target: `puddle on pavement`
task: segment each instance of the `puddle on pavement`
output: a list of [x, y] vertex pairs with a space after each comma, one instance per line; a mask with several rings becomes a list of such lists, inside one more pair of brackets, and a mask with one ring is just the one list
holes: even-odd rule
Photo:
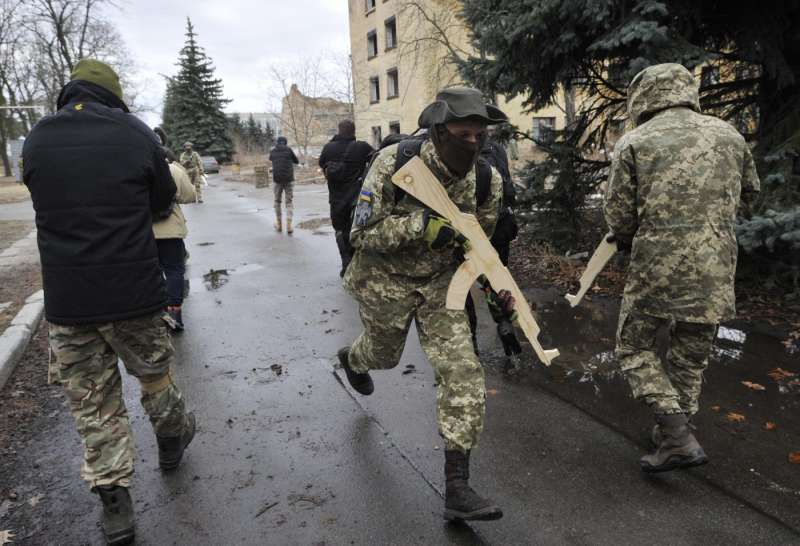
[[234, 269], [212, 269], [207, 273], [203, 275], [202, 281], [207, 291], [215, 290], [223, 286], [229, 282], [231, 276], [245, 274], [263, 270], [264, 266], [261, 264], [254, 263], [252, 264], [244, 264]]
[[216, 243], [212, 242], [200, 242], [202, 243], [197, 243], [196, 246], [204, 247], [207, 246], [212, 246]]
[[[303, 229], [312, 230], [318, 230], [324, 226], [330, 226], [331, 222], [330, 218], [315, 218], [313, 219], [306, 220], [297, 224], [297, 227]], [[322, 232], [319, 234], [326, 234], [326, 232]]]

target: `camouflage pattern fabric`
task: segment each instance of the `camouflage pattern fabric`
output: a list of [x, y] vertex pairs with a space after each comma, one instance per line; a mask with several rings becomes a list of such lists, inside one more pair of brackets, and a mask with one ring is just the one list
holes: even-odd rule
[[[667, 414], [676, 413], [693, 414], [697, 412], [703, 376], [717, 331], [716, 325], [684, 322], [674, 322], [634, 311], [622, 314], [618, 330], [616, 354], [623, 372], [632, 390], [633, 396], [649, 405], [655, 413]], [[670, 328], [669, 346], [665, 363], [662, 363], [656, 351], [656, 335], [659, 329], [669, 324]]]
[[285, 196], [286, 212], [286, 217], [288, 221], [291, 221], [293, 217], [293, 182], [284, 183], [274, 182], [273, 188], [274, 196], [274, 206], [276, 217], [281, 220], [282, 216], [282, 196]]
[[49, 340], [55, 359], [51, 364], [50, 374], [53, 381], [63, 384], [84, 448], [84, 462], [80, 473], [92, 488], [103, 485], [117, 485], [129, 487], [134, 468], [134, 445], [122, 392], [121, 378], [118, 366], [118, 358], [122, 361], [127, 371], [141, 381], [142, 389], [141, 401], [156, 434], [163, 437], [180, 436], [186, 424], [186, 411], [182, 393], [171, 380], [170, 369], [176, 359], [166, 326], [159, 313], [145, 317], [102, 324], [70, 326], [49, 323]]
[[194, 151], [184, 151], [181, 155], [179, 161], [189, 175], [196, 192], [198, 202], [203, 200], [202, 195], [203, 186], [201, 176], [204, 172], [202, 165], [202, 161], [198, 153]]
[[[346, 288], [358, 302], [364, 330], [350, 350], [350, 365], [357, 372], [392, 368], [398, 364], [412, 320], [416, 323], [421, 345], [433, 367], [438, 382], [437, 415], [439, 431], [445, 441], [445, 449], [465, 451], [476, 447], [483, 425], [485, 390], [483, 371], [474, 353], [466, 311], [447, 310], [445, 304], [447, 289], [460, 261], [454, 249], [431, 251], [422, 239], [424, 206], [407, 194], [396, 203], [395, 188], [390, 179], [394, 171], [397, 145], [385, 149], [375, 161], [364, 182], [351, 238], [356, 250], [344, 279]], [[443, 183], [453, 201], [465, 212], [476, 214], [487, 234], [491, 234], [498, 215], [502, 184], [501, 176], [493, 170], [490, 199], [476, 212], [475, 172], [462, 179], [453, 178], [438, 158], [431, 142], [425, 142], [419, 155]]]
[[624, 135], [616, 144], [604, 205], [605, 218], [611, 230], [622, 238], [632, 239], [631, 261], [624, 296], [625, 307], [653, 316], [687, 322], [714, 324], [735, 316], [734, 278], [738, 250], [734, 229], [737, 208], [741, 198], [759, 190], [759, 182], [751, 153], [743, 138], [731, 125], [716, 118], [699, 113], [697, 85], [689, 71], [677, 64], [663, 64], [647, 68], [634, 78], [629, 89], [628, 114], [635, 128]]

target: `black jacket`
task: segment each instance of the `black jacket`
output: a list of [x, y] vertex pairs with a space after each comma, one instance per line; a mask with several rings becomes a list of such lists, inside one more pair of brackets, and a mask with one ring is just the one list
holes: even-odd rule
[[356, 199], [360, 186], [360, 179], [374, 152], [373, 148], [365, 142], [356, 140], [352, 137], [337, 135], [324, 146], [319, 159], [319, 164], [325, 173], [329, 192], [329, 201], [332, 221], [335, 229], [340, 230], [345, 228], [350, 212], [350, 206]]
[[269, 155], [269, 159], [272, 163], [273, 177], [274, 182], [279, 183], [287, 183], [294, 181], [294, 170], [293, 165], [299, 163], [298, 159], [291, 148], [284, 144], [277, 144], [271, 151]]
[[36, 216], [43, 277], [46, 318], [51, 322], [64, 325], [107, 322], [142, 316], [162, 309], [166, 302], [164, 284], [152, 229], [152, 215], [170, 208], [176, 191], [163, 151], [155, 134], [127, 110], [125, 104], [104, 88], [82, 81], [72, 81], [63, 89], [58, 101], [59, 112], [41, 119], [26, 139], [23, 150], [24, 180], [31, 193]]

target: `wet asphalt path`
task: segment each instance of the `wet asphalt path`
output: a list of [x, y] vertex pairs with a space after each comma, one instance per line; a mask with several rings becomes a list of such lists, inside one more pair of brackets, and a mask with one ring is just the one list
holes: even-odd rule
[[[324, 186], [297, 186], [295, 195], [297, 229], [292, 237], [272, 231], [271, 189], [260, 190], [213, 176], [204, 204], [184, 207], [190, 222], [189, 238], [191, 290], [184, 312], [187, 331], [174, 340], [180, 356], [175, 376], [198, 420], [199, 432], [179, 470], [165, 477], [157, 468], [154, 437], [138, 401], [138, 385], [126, 380], [126, 397], [136, 437], [139, 459], [133, 492], [137, 513], [138, 544], [402, 545], [407, 544], [664, 544], [800, 544], [799, 533], [705, 482], [700, 470], [653, 478], [642, 477], [636, 462], [641, 448], [619, 433], [558, 397], [532, 386], [507, 380], [492, 369], [488, 370], [488, 412], [482, 447], [474, 453], [473, 482], [502, 505], [507, 517], [497, 522], [455, 526], [442, 523], [443, 455], [435, 424], [433, 375], [413, 334], [397, 369], [375, 374], [376, 394], [365, 399], [343, 387], [334, 370], [334, 354], [361, 330], [354, 304], [339, 285], [337, 252], [330, 227], [317, 222], [327, 215], [327, 195]], [[20, 469], [21, 476], [34, 474], [52, 484], [40, 530], [22, 544], [102, 544], [96, 499], [77, 478], [81, 450], [68, 414], [62, 410], [29, 447], [35, 468]], [[482, 346], [488, 361], [498, 351], [489, 327], [483, 327]], [[213, 286], [202, 278], [211, 269], [228, 271], [214, 276]]]

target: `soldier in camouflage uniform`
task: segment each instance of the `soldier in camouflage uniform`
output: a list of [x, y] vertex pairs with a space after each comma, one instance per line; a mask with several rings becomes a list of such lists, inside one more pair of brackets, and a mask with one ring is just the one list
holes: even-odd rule
[[[412, 319], [416, 322], [421, 345], [434, 369], [438, 384], [437, 405], [439, 431], [445, 442], [446, 503], [445, 519], [497, 519], [503, 514], [492, 502], [477, 495], [468, 485], [470, 450], [477, 446], [483, 426], [485, 391], [483, 371], [473, 350], [466, 312], [447, 309], [445, 303], [448, 286], [460, 262], [459, 235], [448, 223], [409, 195], [401, 195], [390, 179], [395, 171], [398, 148], [396, 144], [382, 150], [366, 176], [355, 211], [351, 239], [356, 251], [344, 277], [345, 288], [357, 299], [364, 330], [351, 347], [340, 350], [339, 358], [352, 387], [365, 396], [371, 394], [374, 387], [368, 371], [394, 368], [399, 362]], [[427, 128], [430, 138], [421, 145], [419, 156], [443, 184], [453, 202], [464, 212], [476, 214], [484, 230], [491, 235], [498, 216], [503, 179], [493, 169], [489, 199], [477, 207], [475, 165], [485, 137], [487, 125], [504, 121], [506, 115], [490, 105], [485, 105], [478, 90], [463, 88], [442, 90], [435, 102], [424, 110], [420, 117], [420, 127]]]
[[186, 411], [182, 393], [174, 383], [170, 372], [176, 358], [162, 314], [167, 299], [151, 220], [169, 214], [177, 191], [161, 143], [152, 131], [127, 110], [117, 74], [106, 64], [85, 58], [76, 65], [70, 81], [59, 94], [57, 113], [42, 119], [27, 136], [23, 153], [25, 160], [24, 180], [30, 191], [36, 215], [38, 244], [41, 257], [45, 312], [54, 359], [50, 365], [50, 380], [62, 384], [84, 448], [82, 475], [103, 503], [102, 527], [108, 544], [129, 544], [134, 538], [134, 509], [129, 490], [134, 469], [133, 439], [124, 402], [118, 359], [140, 383], [142, 405], [149, 416], [157, 439], [159, 464], [163, 470], [175, 469], [195, 432], [195, 417]]
[[[691, 73], [678, 63], [651, 66], [634, 77], [628, 91], [628, 116], [633, 128], [616, 144], [604, 206], [606, 220], [621, 250], [631, 249], [631, 258], [619, 321], [616, 354], [634, 395], [652, 408], [657, 422], [653, 437], [657, 449], [639, 462], [646, 472], [659, 472], [706, 463], [708, 459], [690, 429], [689, 418], [697, 411], [702, 379], [719, 321], [735, 317], [734, 279], [738, 250], [734, 227], [738, 204], [759, 190], [759, 181], [748, 145], [732, 126], [716, 118], [699, 113], [698, 86]], [[670, 327], [669, 350], [664, 364], [658, 357], [655, 346], [657, 329]]]
[[202, 175], [204, 174], [201, 158], [197, 152], [193, 150], [193, 142], [186, 142], [184, 145], [184, 151], [181, 155], [179, 160], [182, 167], [186, 170], [189, 175], [193, 185], [194, 185], [198, 203], [203, 203], [202, 191], [203, 187]]

